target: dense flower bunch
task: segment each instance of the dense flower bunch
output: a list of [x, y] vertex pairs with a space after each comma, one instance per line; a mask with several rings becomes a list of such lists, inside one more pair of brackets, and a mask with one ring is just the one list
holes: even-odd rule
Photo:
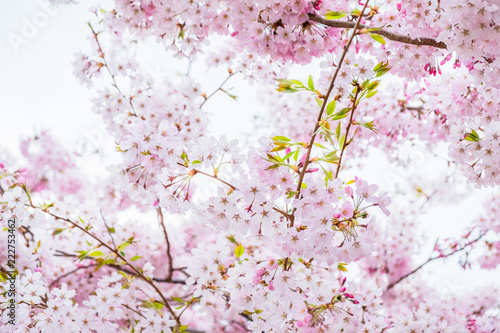
[[[223, 1], [114, 0], [113, 7], [96, 10], [97, 22], [89, 24], [93, 50], [74, 59], [75, 73], [88, 87], [98, 87], [93, 107], [114, 139], [119, 162], [108, 166], [109, 176], [86, 179], [85, 170], [78, 169], [77, 157], [45, 132], [22, 142], [18, 160], [0, 155], [0, 207], [2, 230], [9, 219], [16, 220], [19, 240], [16, 263], [19, 277], [16, 326], [9, 325], [8, 312], [2, 309], [0, 332], [394, 332], [494, 332], [498, 325], [498, 284], [455, 295], [439, 291], [418, 273], [426, 264], [456, 255], [465, 269], [477, 263], [484, 269], [495, 269], [500, 262], [499, 194], [493, 194], [484, 211], [461, 235], [436, 242], [430, 258], [422, 264], [416, 258], [425, 242], [425, 231], [418, 228], [419, 211], [429, 202], [453, 189], [450, 177], [424, 189], [415, 187], [419, 200], [384, 191], [359, 176], [345, 177], [342, 173], [365, 155], [377, 146], [393, 157], [405, 142], [418, 142], [430, 151], [443, 142], [448, 146], [450, 170], [462, 172], [473, 185], [495, 187], [500, 182], [499, 60], [495, 58], [500, 42], [500, 8], [491, 1], [385, 1], [381, 2], [288, 0]], [[150, 43], [152, 38], [166, 47], [166, 52], [193, 61], [204, 52], [208, 66], [224, 66], [229, 79], [238, 74], [261, 86], [265, 113], [260, 120], [272, 124], [273, 136], [243, 142], [209, 134], [209, 98], [193, 75], [170, 77], [148, 74], [129, 50], [130, 44]], [[292, 64], [312, 64], [318, 58], [322, 69], [304, 81], [284, 78]], [[5, 283], [12, 275], [1, 262], [0, 277]], [[215, 92], [236, 99], [224, 86], [225, 80]], [[210, 42], [221, 42], [223, 47], [209, 48]]]

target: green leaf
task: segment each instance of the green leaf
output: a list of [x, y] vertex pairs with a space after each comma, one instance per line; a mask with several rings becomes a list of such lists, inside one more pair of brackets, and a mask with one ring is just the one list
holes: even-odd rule
[[299, 151], [301, 149], [297, 149], [294, 154], [293, 157], [293, 158], [295, 161], [296, 163], [298, 159]]
[[377, 130], [374, 125], [372, 119], [372, 121], [364, 123], [357, 123], [360, 125], [371, 130], [372, 131], [376, 133], [377, 131]]
[[380, 62], [380, 63], [376, 65], [373, 69], [373, 70], [376, 74], [376, 77], [379, 77], [387, 73], [392, 67], [388, 65], [388, 62]]
[[377, 72], [376, 77], [378, 77], [382, 76], [388, 72], [389, 72], [389, 70], [393, 67], [389, 67], [389, 68], [384, 69]]
[[315, 99], [319, 107], [321, 108], [322, 104], [323, 104], [323, 100], [319, 98], [316, 96]]
[[180, 332], [184, 332], [189, 326], [190, 325], [181, 325], [180, 327], [179, 325], [179, 330]]
[[172, 297], [172, 300], [176, 301], [176, 302], [184, 304], [184, 302], [181, 298], [177, 297]]
[[293, 151], [285, 155], [282, 159], [282, 161], [289, 159], [295, 152], [296, 151]]
[[237, 244], [239, 243], [235, 240], [234, 236], [230, 235], [231, 236], [226, 236], [227, 239], [231, 242], [235, 244]]
[[366, 95], [366, 98], [369, 98], [375, 95], [378, 91], [375, 90], [370, 92]]
[[117, 250], [120, 252], [124, 250], [127, 246], [131, 245], [133, 240], [133, 236], [132, 238], [127, 239], [125, 242], [117, 246]]
[[329, 163], [333, 163], [339, 160], [339, 156], [338, 158], [336, 151], [331, 151], [333, 152], [330, 152], [323, 157], [323, 160]]
[[94, 251], [87, 255], [93, 257], [98, 257], [103, 255], [103, 253], [104, 252], [100, 251], [96, 250], [98, 251]]
[[333, 115], [331, 119], [332, 120], [336, 120], [341, 119], [346, 117], [347, 115], [351, 110], [351, 108], [343, 108], [338, 112], [334, 114]]
[[379, 79], [374, 81], [368, 84], [368, 87], [367, 85], [366, 90], [371, 91], [378, 87], [380, 83]]
[[344, 266], [348, 264], [344, 263], [339, 263], [338, 266], [338, 270], [342, 271], [343, 272], [347, 272], [347, 270]]
[[296, 80], [284, 79], [279, 79], [275, 80], [278, 81], [279, 85], [277, 89], [280, 92], [291, 93], [296, 92], [302, 89], [306, 89], [301, 81]]
[[337, 139], [338, 140], [340, 136], [341, 132], [341, 122], [339, 122], [337, 128], [335, 132]]
[[284, 146], [276, 146], [278, 147], [274, 147], [271, 151], [271, 152], [275, 152], [279, 151], [284, 150], [288, 147]]
[[128, 275], [124, 272], [120, 270], [117, 271], [123, 276], [123, 277], [128, 278]]
[[315, 89], [312, 76], [310, 75], [309, 74], [308, 85], [308, 86], [311, 91], [315, 91]]
[[336, 102], [337, 101], [333, 100], [327, 105], [327, 115], [329, 116], [333, 113], [335, 109]]
[[327, 11], [327, 13], [325, 15], [325, 19], [332, 20], [341, 19], [339, 18], [345, 17], [346, 14], [343, 12], [331, 11]]
[[339, 143], [340, 150], [342, 150], [343, 149], [346, 137], [347, 136], [343, 135], [340, 140]]
[[371, 37], [376, 41], [382, 44], [386, 44], [386, 43], [383, 37], [377, 34], [371, 34]]
[[292, 141], [290, 139], [284, 136], [277, 136], [270, 138], [274, 141], [286, 141], [284, 142]]
[[56, 228], [52, 233], [52, 236], [55, 236], [63, 232], [65, 229], [60, 228]]
[[268, 153], [267, 152], [268, 159], [269, 157], [270, 162], [281, 162], [281, 158], [278, 156], [272, 155]]
[[243, 255], [244, 251], [244, 246], [243, 248], [242, 244], [239, 244], [235, 249], [234, 253], [237, 258], [241, 257]]
[[476, 131], [472, 129], [471, 132], [472, 133], [467, 133], [465, 137], [465, 140], [473, 142], [479, 142], [480, 140], [480, 138]]
[[274, 164], [270, 166], [265, 169], [266, 170], [270, 170], [274, 169], [279, 168], [280, 165], [278, 164]]
[[135, 261], [141, 258], [141, 256], [135, 256], [131, 258], [130, 261]]

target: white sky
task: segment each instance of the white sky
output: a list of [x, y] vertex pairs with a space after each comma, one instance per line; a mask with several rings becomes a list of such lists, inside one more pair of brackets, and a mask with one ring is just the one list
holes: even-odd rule
[[[91, 110], [91, 99], [94, 93], [82, 86], [73, 74], [72, 62], [77, 51], [88, 48], [89, 29], [86, 23], [90, 17], [89, 7], [102, 1], [96, 0], [84, 0], [81, 4], [62, 7], [49, 14], [37, 0], [0, 0], [0, 148], [15, 152], [18, 148], [19, 138], [30, 136], [43, 129], [49, 129], [69, 147], [81, 143], [88, 134], [99, 128], [100, 120]], [[255, 91], [236, 76], [226, 87], [235, 86], [236, 95], [240, 97], [239, 103], [233, 102], [223, 94], [218, 94], [210, 101], [215, 107], [213, 132], [226, 132], [229, 138], [237, 138], [241, 132], [252, 131], [251, 120], [252, 110], [257, 107]], [[443, 205], [430, 211], [427, 219], [421, 219], [429, 234], [429, 239], [434, 240], [437, 235], [444, 235], [451, 230], [455, 235], [476, 216], [481, 208], [481, 194], [453, 205]], [[429, 267], [436, 270], [433, 278], [437, 280], [448, 279], [444, 286], [451, 289], [470, 284], [477, 285], [493, 280], [497, 272], [462, 271], [456, 264], [436, 262]], [[201, 69], [203, 64], [195, 64], [194, 70], [202, 73], [202, 84], [208, 94], [212, 91], [225, 79], [226, 74], [224, 69], [207, 72]], [[380, 176], [385, 175], [389, 168], [388, 163], [374, 158], [374, 164], [365, 173], [367, 180], [383, 185], [388, 182]], [[149, 59], [158, 66], [169, 67], [163, 54], [151, 52]], [[422, 171], [432, 174], [435, 167], [427, 160], [416, 166], [415, 174]], [[26, 30], [32, 23], [39, 23], [34, 32]], [[16, 46], [12, 42], [12, 38], [22, 39], [22, 43]], [[112, 146], [104, 142], [103, 147], [107, 151], [112, 151]], [[428, 253], [422, 253], [421, 260], [427, 259]], [[96, 163], [91, 157], [85, 164]], [[170, 66], [170, 70], [179, 70], [174, 66]]]

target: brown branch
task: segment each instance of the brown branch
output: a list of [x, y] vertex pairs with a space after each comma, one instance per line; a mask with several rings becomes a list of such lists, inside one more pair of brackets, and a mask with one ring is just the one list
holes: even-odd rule
[[[385, 37], [390, 40], [407, 44], [417, 45], [422, 46], [429, 46], [438, 48], [443, 49], [447, 49], [447, 45], [443, 42], [439, 42], [432, 38], [423, 37], [421, 38], [412, 38], [408, 36], [399, 35], [395, 33], [382, 29], [377, 29], [379, 30], [370, 31], [371, 34], [377, 34]], [[315, 14], [308, 14], [311, 20], [324, 25], [337, 28], [345, 28], [364, 29], [373, 29], [373, 27], [361, 24], [357, 25], [354, 22], [348, 21], [328, 20], [322, 17]]]
[[90, 265], [78, 267], [77, 268], [62, 275], [58, 277], [53, 281], [51, 283], [49, 286], [49, 290], [50, 289], [62, 279], [82, 269], [85, 269], [96, 266], [98, 264], [90, 264]]
[[[104, 66], [111, 77], [112, 81], [112, 85], [115, 87], [119, 94], [125, 97], [119, 87], [115, 79], [116, 75], [112, 73], [106, 61], [104, 52], [102, 48], [98, 37], [99, 33], [94, 30], [93, 26], [89, 23], [88, 24], [92, 32], [94, 38], [96, 42], [98, 49], [99, 55], [102, 59], [102, 62], [103, 68]], [[136, 116], [136, 113], [132, 100], [133, 97], [129, 97], [129, 103], [133, 112], [133, 115]]]
[[169, 263], [168, 262], [169, 268], [167, 278], [166, 277], [167, 281], [171, 281], [174, 270], [173, 267], [173, 260], [171, 254], [171, 247], [167, 232], [164, 221], [164, 217], [160, 206], [159, 208], [158, 206], [157, 211], [158, 215], [160, 224], [163, 230], [164, 236], [166, 243], [167, 248], [166, 251], [168, 257]]
[[[118, 250], [114, 249], [95, 235], [79, 225], [79, 224], [69, 219], [58, 216], [50, 212], [47, 209], [41, 210], [55, 219], [58, 220], [64, 221], [71, 224], [75, 228], [80, 230], [94, 239], [98, 242], [103, 246], [113, 253], [135, 272], [135, 274], [152, 287], [157, 293], [161, 298], [165, 306], [179, 326], [181, 321], [179, 319], [161, 291], [156, 285], [151, 278], [147, 277], [139, 270], [120, 254]], [[30, 207], [36, 208], [30, 200]]]
[[[217, 180], [228, 186], [234, 190], [238, 189], [233, 185], [221, 179], [214, 175], [211, 175], [202, 171], [194, 168], [190, 170], [195, 174], [199, 173], [206, 176]], [[273, 206], [273, 210], [280, 213], [288, 219], [292, 219], [293, 217], [292, 215], [285, 212]], [[189, 167], [181, 163], [177, 163], [177, 164], [186, 168], [190, 168]]]
[[103, 215], [102, 210], [100, 210], [100, 213], [106, 228], [108, 233], [110, 237], [114, 247], [116, 248], [117, 247], [113, 237], [110, 229]]
[[387, 291], [394, 287], [394, 286], [415, 273], [429, 263], [435, 260], [443, 258], [446, 258], [464, 250], [468, 247], [474, 244], [483, 238], [487, 232], [488, 231], [481, 233], [477, 238], [465, 244], [460, 248], [449, 253], [445, 255], [441, 255], [434, 257], [429, 258], [429, 259], [420, 265], [410, 272], [404, 275], [397, 280], [391, 283], [387, 286], [386, 291]]
[[335, 178], [338, 178], [338, 176], [341, 166], [341, 164], [344, 152], [346, 148], [349, 143], [348, 140], [347, 142], [348, 138], [349, 131], [353, 122], [353, 117], [357, 104], [356, 104], [359, 93], [360, 88], [358, 85], [356, 88], [356, 92], [353, 101], [353, 105], [348, 125], [346, 129], [346, 132], [343, 146], [342, 147], [336, 171]]
[[[237, 188], [229, 183], [221, 179], [214, 175], [211, 175], [209, 174], [194, 168], [189, 170], [191, 170], [193, 172], [193, 176], [198, 173], [202, 174], [206, 176], [217, 180], [228, 186], [234, 190], [237, 190]], [[177, 164], [184, 167], [189, 169], [190, 168], [189, 167], [183, 164], [178, 162]]]
[[[111, 264], [105, 264], [104, 266], [118, 270], [130, 275], [138, 277], [138, 276], [135, 272], [128, 270], [125, 268], [119, 265]], [[182, 280], [172, 280], [174, 279], [169, 280], [155, 277], [150, 278], [156, 282], [164, 283], [181, 284], [186, 284], [186, 282]], [[76, 258], [79, 256], [72, 254], [70, 254], [60, 250], [55, 251], [59, 254], [54, 254], [54, 256], [63, 257], [69, 257]], [[95, 260], [95, 258], [86, 256], [82, 259]], [[174, 269], [174, 271], [177, 270], [181, 270], [179, 269]]]
[[[333, 76], [326, 94], [324, 97], [316, 123], [313, 132], [310, 143], [308, 144], [308, 148], [305, 159], [303, 167], [299, 176], [299, 178], [296, 193], [297, 191], [296, 198], [299, 198], [303, 180], [309, 164], [311, 160], [309, 160], [312, 150], [319, 125], [324, 111], [328, 102], [328, 99], [333, 89], [336, 78], [342, 66], [343, 61], [352, 42], [354, 38], [357, 34], [357, 30], [365, 10], [369, 1], [367, 0], [361, 12], [360, 16], [354, 25], [354, 30], [351, 37], [346, 45], [339, 61], [339, 63]], [[293, 227], [294, 223], [294, 219], [292, 217], [290, 226]], [[294, 216], [294, 213], [291, 215]]]

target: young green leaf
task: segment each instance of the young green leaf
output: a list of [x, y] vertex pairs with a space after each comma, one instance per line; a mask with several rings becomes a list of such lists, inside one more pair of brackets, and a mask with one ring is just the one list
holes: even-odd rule
[[371, 37], [376, 41], [382, 44], [386, 44], [386, 43], [383, 37], [377, 34], [371, 34]]
[[473, 142], [479, 142], [480, 140], [480, 138], [476, 131], [472, 129], [471, 132], [472, 133], [467, 133], [465, 137], [465, 140]]
[[327, 114], [328, 116], [332, 114], [333, 113], [335, 109], [336, 102], [337, 101], [333, 100], [327, 105]]
[[236, 248], [234, 252], [235, 256], [238, 258], [242, 256], [244, 252], [244, 246], [243, 248], [242, 244], [239, 244]]
[[315, 99], [319, 107], [321, 108], [323, 103], [323, 100], [317, 97], [315, 97]]
[[346, 14], [343, 12], [331, 11], [327, 11], [327, 13], [325, 15], [325, 19], [332, 20], [341, 19], [339, 18], [345, 17]]
[[315, 89], [312, 76], [310, 74], [308, 81], [308, 86], [311, 91], [315, 91]]

